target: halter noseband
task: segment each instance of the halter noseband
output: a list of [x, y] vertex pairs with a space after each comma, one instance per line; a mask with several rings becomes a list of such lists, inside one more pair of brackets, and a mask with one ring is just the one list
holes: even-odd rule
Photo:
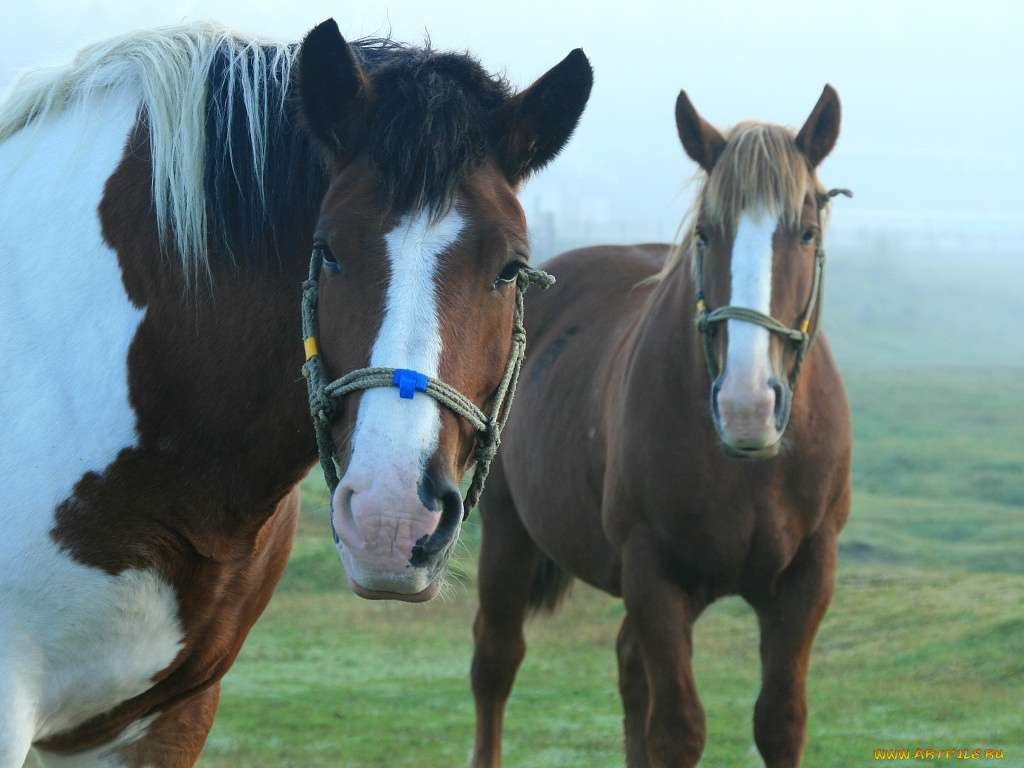
[[525, 353], [526, 339], [524, 324], [524, 292], [531, 283], [545, 289], [555, 282], [554, 277], [541, 270], [521, 266], [516, 281], [516, 299], [511, 349], [505, 371], [495, 394], [490, 415], [486, 414], [471, 400], [453, 387], [440, 380], [415, 371], [385, 367], [369, 367], [356, 370], [327, 383], [317, 341], [317, 311], [319, 296], [319, 276], [322, 260], [321, 250], [314, 247], [310, 263], [309, 278], [303, 283], [302, 320], [306, 361], [301, 370], [307, 381], [310, 409], [313, 420], [321, 466], [332, 497], [340, 481], [331, 432], [331, 425], [340, 399], [353, 392], [379, 387], [398, 387], [400, 398], [412, 399], [417, 391], [424, 393], [469, 422], [478, 433], [475, 451], [475, 472], [464, 502], [466, 517], [477, 504], [500, 441], [500, 435], [508, 416]]
[[[703, 247], [699, 242], [696, 249], [697, 317], [697, 327], [703, 339], [706, 363], [712, 382], [718, 379], [719, 373], [712, 346], [715, 324], [733, 319], [758, 325], [793, 342], [796, 347], [796, 358], [789, 379], [790, 390], [794, 389], [807, 354], [813, 346], [821, 329], [820, 312], [824, 296], [824, 267], [826, 260], [825, 250], [820, 240], [815, 255], [815, 266], [811, 294], [797, 328], [792, 328], [771, 316], [751, 308], [728, 305], [709, 311], [703, 288]], [[821, 230], [821, 208], [831, 198], [841, 194], [850, 197], [854, 196], [849, 189], [834, 189], [818, 196], [818, 225]], [[819, 321], [812, 332], [810, 328], [810, 321], [816, 307], [819, 307]]]

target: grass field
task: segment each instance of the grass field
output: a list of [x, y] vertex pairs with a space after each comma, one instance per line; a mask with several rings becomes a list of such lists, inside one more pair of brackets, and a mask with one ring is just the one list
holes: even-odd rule
[[[999, 765], [1024, 766], [1024, 397], [1024, 374], [861, 370], [848, 375], [856, 432], [854, 514], [843, 538], [837, 593], [814, 648], [810, 680], [811, 725], [805, 765], [841, 768], [872, 764], [876, 749], [1003, 749]], [[369, 767], [464, 766], [471, 748], [473, 719], [468, 679], [474, 595], [475, 518], [465, 534], [458, 581], [443, 601], [421, 606], [366, 602], [350, 595], [330, 540], [323, 489], [315, 475], [306, 485], [307, 509], [291, 564], [278, 593], [225, 681], [221, 712], [200, 764], [203, 768], [300, 766]], [[614, 640], [623, 609], [615, 600], [579, 587], [568, 607], [555, 617], [530, 624], [528, 653], [507, 713], [505, 751], [507, 766], [621, 767], [621, 711], [616, 692]], [[739, 600], [725, 600], [713, 606], [697, 626], [695, 666], [710, 729], [703, 766], [758, 766], [749, 723], [758, 686], [757, 634], [752, 612]]]

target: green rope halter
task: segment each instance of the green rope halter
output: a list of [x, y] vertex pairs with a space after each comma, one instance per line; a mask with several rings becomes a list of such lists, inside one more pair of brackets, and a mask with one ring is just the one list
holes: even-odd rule
[[[500, 435], [509, 414], [526, 349], [526, 334], [524, 326], [524, 293], [531, 283], [545, 289], [555, 282], [554, 277], [541, 270], [521, 266], [516, 281], [516, 300], [511, 348], [508, 362], [495, 394], [490, 414], [486, 414], [466, 396], [443, 381], [424, 375], [425, 385], [416, 387], [468, 421], [478, 432], [474, 455], [475, 472], [464, 502], [465, 516], [477, 505], [500, 441]], [[318, 279], [322, 262], [322, 251], [314, 247], [310, 263], [309, 278], [303, 283], [302, 320], [306, 361], [302, 368], [308, 387], [310, 411], [313, 418], [320, 461], [332, 497], [340, 481], [331, 431], [331, 426], [340, 399], [354, 392], [372, 388], [399, 386], [396, 374], [405, 372], [389, 367], [371, 367], [356, 370], [328, 383], [316, 340], [319, 293]]]
[[[707, 366], [712, 381], [717, 380], [720, 372], [715, 360], [712, 342], [716, 324], [733, 319], [758, 325], [793, 342], [796, 347], [796, 356], [789, 380], [790, 389], [794, 390], [806, 357], [816, 341], [821, 329], [821, 316], [824, 300], [824, 270], [826, 255], [823, 245], [819, 242], [815, 256], [815, 267], [811, 293], [807, 306], [801, 316], [799, 326], [792, 328], [771, 316], [751, 308], [735, 306], [725, 306], [709, 311], [703, 289], [703, 247], [698, 240], [696, 251], [697, 317], [697, 327], [702, 336]], [[818, 221], [820, 230], [822, 209], [827, 200], [841, 194], [851, 198], [853, 194], [849, 189], [833, 189], [818, 198]], [[816, 306], [819, 310], [819, 320], [812, 332], [809, 327]]]

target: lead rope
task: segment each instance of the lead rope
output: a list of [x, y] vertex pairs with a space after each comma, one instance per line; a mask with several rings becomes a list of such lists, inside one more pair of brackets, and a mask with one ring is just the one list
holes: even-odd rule
[[[746, 307], [724, 306], [709, 312], [703, 290], [703, 248], [698, 242], [696, 257], [697, 305], [697, 326], [702, 337], [706, 362], [712, 383], [717, 380], [719, 373], [715, 360], [712, 344], [714, 325], [725, 320], [734, 319], [759, 325], [794, 342], [796, 346], [796, 356], [789, 381], [791, 391], [795, 387], [807, 355], [816, 341], [821, 329], [821, 319], [824, 303], [824, 268], [826, 261], [826, 253], [823, 245], [819, 244], [815, 256], [815, 267], [811, 293], [807, 306], [801, 317], [799, 327], [793, 329], [771, 316]], [[821, 211], [824, 204], [837, 195], [854, 196], [849, 189], [837, 188], [819, 195], [818, 222], [821, 235]], [[809, 328], [812, 316], [817, 307], [819, 319], [812, 333]]]
[[[331, 382], [327, 382], [316, 338], [319, 291], [318, 279], [322, 262], [321, 249], [314, 248], [310, 263], [309, 278], [303, 283], [302, 322], [306, 361], [301, 370], [307, 381], [310, 411], [313, 419], [319, 456], [325, 479], [332, 497], [340, 481], [331, 430], [339, 399], [354, 392], [379, 387], [399, 387], [401, 396], [411, 398], [416, 390], [424, 392], [442, 405], [468, 421], [478, 433], [474, 454], [475, 471], [464, 501], [465, 516], [477, 505], [499, 445], [501, 432], [508, 418], [526, 348], [526, 334], [524, 324], [524, 293], [531, 283], [545, 290], [556, 281], [554, 277], [541, 270], [521, 266], [517, 279], [512, 341], [508, 362], [496, 392], [490, 415], [486, 414], [462, 393], [441, 380], [411, 371], [386, 367], [371, 367], [355, 370]], [[338, 540], [332, 517], [332, 529], [336, 544]]]

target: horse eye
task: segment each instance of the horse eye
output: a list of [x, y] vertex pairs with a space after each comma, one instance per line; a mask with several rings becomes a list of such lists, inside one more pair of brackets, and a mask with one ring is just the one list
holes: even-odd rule
[[802, 246], [808, 246], [812, 244], [816, 239], [816, 230], [812, 228], [805, 231], [802, 237], [801, 242]]
[[698, 245], [703, 248], [707, 247], [709, 245], [709, 241], [705, 231], [702, 227], [697, 227], [695, 231], [695, 235], [697, 240]]
[[336, 259], [330, 248], [326, 243], [319, 242], [314, 244], [314, 248], [320, 253], [324, 266], [334, 272], [341, 274], [343, 271], [340, 264]]
[[505, 265], [499, 274], [495, 282], [495, 286], [505, 286], [514, 283], [518, 278], [522, 269], [526, 267], [524, 262], [516, 260], [512, 261]]

